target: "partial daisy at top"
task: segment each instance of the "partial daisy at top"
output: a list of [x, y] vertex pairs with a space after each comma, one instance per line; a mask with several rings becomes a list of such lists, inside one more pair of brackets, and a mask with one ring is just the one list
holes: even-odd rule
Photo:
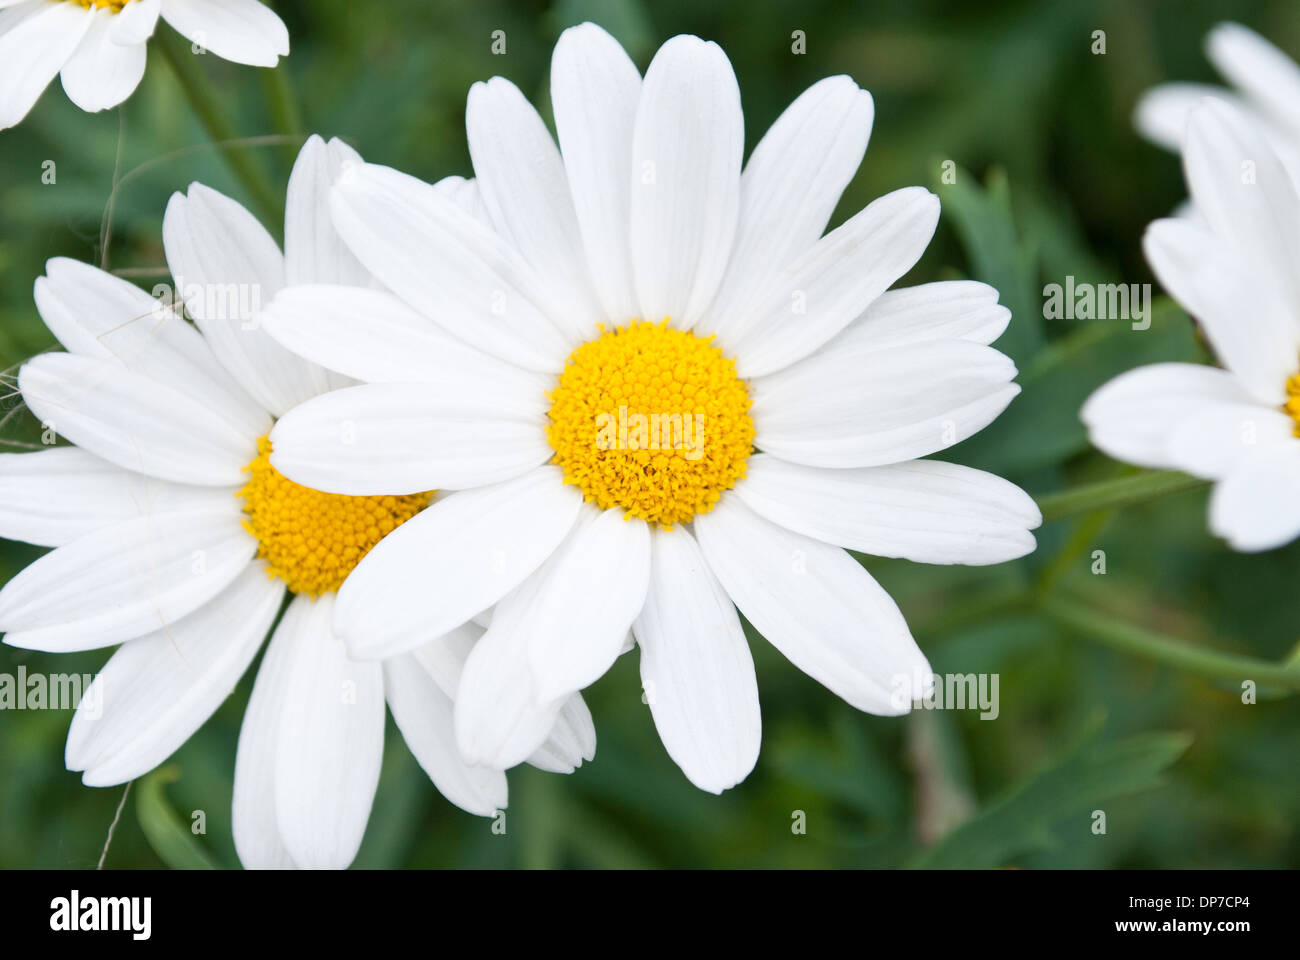
[[[384, 662], [354, 662], [330, 629], [336, 593], [365, 552], [436, 499], [433, 489], [369, 497], [336, 496], [294, 485], [270, 466], [268, 434], [277, 418], [305, 400], [352, 382], [286, 351], [259, 328], [258, 315], [268, 301], [299, 284], [371, 285], [373, 279], [339, 242], [325, 209], [330, 185], [342, 166], [361, 160], [345, 143], [310, 139], [289, 178], [283, 253], [270, 233], [238, 202], [200, 184], [172, 197], [163, 222], [164, 248], [177, 291], [196, 325], [127, 281], [76, 261], [54, 258], [34, 287], [37, 309], [66, 351], [45, 353], [23, 364], [17, 380], [23, 399], [48, 430], [77, 444], [0, 456], [0, 536], [55, 548], [12, 578], [0, 591], [0, 629], [11, 647], [59, 653], [117, 646], [72, 719], [64, 760], [91, 787], [125, 783], [164, 762], [218, 709], [265, 646], [241, 729], [234, 765], [233, 830], [238, 855], [246, 867], [346, 867], [358, 853], [380, 777], [387, 707], [416, 759], [448, 800], [476, 815], [491, 816], [508, 801], [505, 772], [461, 761], [453, 730], [453, 702], [464, 661], [484, 630], [471, 622]], [[568, 772], [594, 755], [594, 728], [580, 695], [556, 714], [553, 732], [528, 760], [549, 771]]]
[[1081, 413], [1095, 445], [1115, 458], [1145, 467], [1177, 469], [1215, 482], [1209, 510], [1209, 529], [1239, 551], [1260, 551], [1280, 546], [1300, 535], [1300, 301], [1300, 196], [1282, 161], [1251, 114], [1220, 99], [1205, 98], [1190, 111], [1182, 154], [1184, 169], [1196, 217], [1163, 219], [1150, 225], [1143, 241], [1147, 258], [1163, 287], [1197, 319], [1223, 368], [1187, 363], [1157, 363], [1126, 372], [1096, 391]]
[[[917, 186], [883, 196], [823, 236], [838, 200], [863, 159], [873, 120], [873, 99], [845, 75], [819, 81], [794, 101], [760, 141], [741, 172], [744, 135], [739, 86], [718, 45], [682, 35], [661, 46], [643, 78], [616, 40], [588, 23], [564, 32], [553, 54], [551, 92], [559, 145], [518, 88], [500, 77], [471, 88], [466, 112], [475, 179], [428, 184], [385, 167], [360, 164], [344, 172], [332, 195], [333, 222], [355, 256], [395, 295], [303, 285], [278, 296], [262, 317], [268, 332], [293, 351], [365, 383], [307, 402], [277, 423], [271, 463], [294, 481], [339, 494], [453, 490], [370, 551], [339, 592], [333, 628], [357, 658], [395, 656], [493, 607], [489, 629], [468, 657], [455, 700], [458, 745], [467, 762], [509, 766], [536, 749], [569, 696], [596, 681], [635, 640], [645, 698], [667, 752], [696, 786], [717, 793], [745, 779], [759, 755], [761, 721], [756, 675], [740, 614], [797, 666], [857, 708], [877, 714], [906, 713], [932, 676], [896, 604], [846, 549], [930, 563], [992, 564], [1031, 553], [1040, 516], [1032, 500], [1011, 483], [976, 469], [925, 459], [986, 427], [1018, 393], [1013, 362], [989, 345], [1010, 322], [995, 290], [977, 282], [942, 282], [889, 291], [925, 251], [938, 222], [939, 199]], [[453, 353], [437, 346], [444, 330], [464, 344]]]
[[134, 92], [145, 72], [147, 43], [161, 18], [193, 44], [194, 48], [233, 62], [271, 68], [290, 51], [288, 32], [278, 15], [258, 0], [0, 0], [0, 130], [20, 123], [52, 80], [58, 75], [69, 98], [84, 111], [95, 112], [119, 105]]
[[1134, 117], [1138, 131], [1153, 142], [1177, 153], [1182, 149], [1191, 111], [1206, 96], [1233, 105], [1259, 126], [1296, 184], [1300, 186], [1300, 67], [1290, 57], [1259, 34], [1242, 25], [1228, 22], [1215, 26], [1206, 37], [1206, 53], [1211, 62], [1231, 86], [1227, 88], [1201, 83], [1173, 82], [1156, 86], [1139, 98]]

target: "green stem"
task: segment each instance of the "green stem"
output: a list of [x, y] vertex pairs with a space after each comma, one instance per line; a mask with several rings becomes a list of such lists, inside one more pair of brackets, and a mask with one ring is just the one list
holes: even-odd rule
[[300, 109], [289, 76], [287, 67], [283, 65], [275, 69], [262, 70], [262, 79], [273, 126], [277, 133], [286, 138], [283, 154], [284, 161], [291, 167], [295, 159], [302, 139], [303, 125]]
[[1110, 617], [1085, 605], [1066, 598], [1047, 596], [1040, 600], [1039, 609], [1052, 620], [1091, 639], [1120, 650], [1163, 663], [1192, 674], [1237, 685], [1248, 680], [1262, 686], [1300, 692], [1300, 669], [1292, 664], [1282, 665], [1254, 658], [1223, 653], [1190, 646], [1185, 642]]
[[1124, 507], [1166, 495], [1203, 487], [1209, 482], [1177, 471], [1150, 471], [1134, 475], [1098, 482], [1039, 497], [1038, 502], [1045, 524], [1081, 513]]
[[197, 59], [177, 36], [167, 31], [159, 31], [154, 41], [172, 68], [180, 85], [196, 114], [211, 138], [219, 147], [228, 165], [247, 190], [266, 222], [274, 224], [282, 221], [283, 211], [280, 199], [268, 180], [249, 154], [233, 143], [239, 138], [234, 128], [224, 113], [218, 100], [197, 66]]

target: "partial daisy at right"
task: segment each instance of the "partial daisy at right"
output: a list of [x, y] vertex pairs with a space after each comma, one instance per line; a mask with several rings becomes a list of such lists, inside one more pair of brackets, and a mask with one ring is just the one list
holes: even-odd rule
[[1114, 458], [1143, 467], [1179, 470], [1213, 482], [1209, 511], [1209, 530], [1238, 551], [1255, 552], [1283, 546], [1300, 534], [1300, 342], [1300, 197], [1264, 126], [1244, 107], [1217, 97], [1203, 97], [1188, 112], [1180, 151], [1192, 203], [1189, 215], [1152, 222], [1143, 240], [1146, 256], [1161, 285], [1197, 320], [1222, 367], [1185, 363], [1158, 363], [1130, 370], [1101, 387], [1085, 403], [1080, 413], [1095, 446]]

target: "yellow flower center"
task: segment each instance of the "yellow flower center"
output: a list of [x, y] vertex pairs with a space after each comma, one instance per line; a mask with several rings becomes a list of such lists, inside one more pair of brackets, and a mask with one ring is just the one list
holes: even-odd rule
[[258, 441], [258, 456], [245, 468], [252, 476], [238, 494], [244, 499], [245, 527], [259, 542], [258, 557], [267, 560], [271, 574], [283, 580], [292, 592], [314, 596], [337, 590], [360, 560], [386, 535], [425, 508], [432, 498], [433, 491], [401, 496], [351, 496], [325, 493], [296, 484], [284, 477], [269, 462], [272, 446], [265, 436]]
[[749, 393], [735, 366], [709, 338], [670, 328], [666, 323], [637, 322], [607, 330], [572, 352], [550, 398], [548, 437], [566, 479], [603, 510], [615, 507], [667, 529], [712, 509], [722, 494], [744, 476], [754, 437]]
[[1283, 406], [1284, 411], [1291, 416], [1296, 425], [1293, 430], [1295, 436], [1300, 437], [1300, 371], [1290, 377], [1286, 383], [1287, 400]]
[[84, 8], [89, 9], [99, 8], [109, 10], [114, 13], [119, 13], [130, 0], [70, 0]]

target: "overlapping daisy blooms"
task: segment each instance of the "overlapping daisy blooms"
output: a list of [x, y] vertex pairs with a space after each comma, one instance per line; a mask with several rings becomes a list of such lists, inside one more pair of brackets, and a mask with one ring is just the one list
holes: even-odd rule
[[[53, 259], [34, 289], [40, 315], [67, 352], [42, 354], [22, 366], [17, 380], [25, 402], [46, 427], [78, 445], [0, 457], [0, 535], [53, 548], [0, 590], [0, 629], [11, 646], [58, 653], [119, 645], [74, 717], [66, 748], [66, 764], [93, 787], [124, 783], [154, 768], [185, 742], [230, 694], [271, 633], [242, 725], [234, 778], [234, 837], [241, 860], [248, 867], [345, 867], [362, 840], [381, 767], [386, 703], [414, 755], [446, 798], [474, 814], [491, 815], [507, 802], [504, 772], [461, 761], [453, 733], [453, 700], [464, 661], [484, 630], [469, 623], [381, 663], [353, 661], [330, 630], [336, 591], [366, 549], [429, 505], [432, 490], [345, 498], [297, 487], [267, 463], [272, 423], [299, 403], [352, 382], [290, 353], [265, 335], [257, 323], [261, 301], [304, 284], [373, 285], [373, 279], [339, 242], [325, 208], [329, 187], [341, 168], [361, 161], [344, 143], [311, 138], [294, 167], [289, 186], [283, 254], [264, 227], [237, 202], [198, 184], [171, 199], [164, 222], [165, 251], [176, 286], [197, 326], [125, 280], [72, 260]], [[545, 769], [567, 773], [594, 753], [594, 729], [581, 697], [569, 697], [529, 761]]]
[[[761, 724], [756, 675], [738, 611], [793, 663], [859, 709], [883, 715], [906, 712], [932, 675], [896, 604], [846, 549], [930, 563], [996, 564], [1032, 552], [1039, 511], [1019, 488], [986, 472], [923, 458], [968, 437], [992, 421], [1018, 392], [1013, 362], [989, 345], [1010, 321], [994, 289], [976, 282], [940, 282], [886, 292], [921, 257], [937, 225], [939, 199], [920, 187], [889, 193], [823, 236], [837, 201], [862, 161], [873, 121], [873, 99], [844, 75], [815, 83], [776, 120], [742, 168], [743, 116], [732, 65], [718, 45], [682, 35], [661, 46], [643, 78], [619, 44], [594, 24], [566, 30], [553, 53], [551, 93], [559, 146], [521, 92], [501, 77], [471, 89], [466, 123], [476, 179], [428, 184], [388, 168], [360, 164], [344, 172], [331, 197], [334, 223], [350, 250], [391, 293], [306, 285], [283, 291], [263, 312], [265, 328], [284, 345], [323, 366], [367, 382], [308, 401], [277, 422], [271, 463], [293, 481], [344, 495], [455, 490], [396, 530], [365, 557], [339, 592], [333, 628], [357, 659], [395, 657], [493, 607], [489, 629], [467, 659], [454, 705], [458, 742], [466, 761], [506, 767], [535, 751], [567, 698], [599, 678], [635, 639], [646, 700], [667, 751], [696, 786], [717, 793], [741, 781], [757, 762]], [[443, 330], [463, 344], [446, 350]]]
[[1138, 130], [1150, 140], [1175, 152], [1181, 151], [1191, 112], [1206, 97], [1226, 102], [1247, 115], [1261, 130], [1296, 184], [1300, 187], [1300, 67], [1269, 41], [1243, 25], [1228, 22], [1217, 25], [1206, 37], [1206, 54], [1222, 76], [1232, 85], [1232, 89], [1197, 83], [1165, 83], [1152, 88], [1139, 99], [1134, 118]]
[[1156, 220], [1143, 238], [1147, 258], [1165, 289], [1197, 319], [1224, 368], [1185, 363], [1163, 363], [1140, 367], [1116, 378], [1092, 395], [1081, 412], [1095, 445], [1115, 458], [1146, 467], [1178, 469], [1215, 482], [1209, 513], [1209, 529], [1240, 551], [1260, 551], [1283, 545], [1300, 534], [1300, 332], [1300, 196], [1283, 163], [1249, 115], [1224, 101], [1207, 98], [1191, 111], [1182, 148], [1184, 169], [1196, 217]]
[[84, 111], [96, 112], [119, 105], [133, 93], [145, 73], [148, 42], [160, 17], [199, 49], [235, 63], [273, 68], [289, 51], [288, 31], [279, 17], [259, 0], [0, 0], [0, 130], [20, 123], [55, 76], [60, 76], [67, 96]]

